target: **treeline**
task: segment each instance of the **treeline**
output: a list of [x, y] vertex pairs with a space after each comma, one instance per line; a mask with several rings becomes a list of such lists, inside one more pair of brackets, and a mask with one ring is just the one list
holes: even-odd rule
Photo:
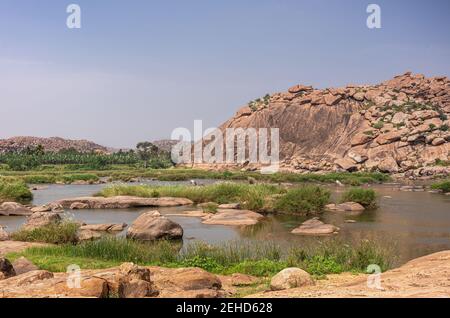
[[23, 150], [15, 152], [0, 153], [0, 163], [8, 166], [10, 170], [19, 171], [24, 171], [36, 169], [43, 165], [73, 165], [73, 168], [83, 169], [102, 170], [108, 169], [113, 165], [127, 165], [139, 167], [146, 167], [155, 169], [162, 168], [167, 168], [173, 165], [170, 157], [170, 153], [160, 151], [156, 148], [146, 149], [141, 147], [135, 150], [123, 151], [108, 154], [95, 152], [83, 153], [73, 149], [67, 149], [56, 152], [46, 152], [41, 145], [33, 148], [29, 147]]

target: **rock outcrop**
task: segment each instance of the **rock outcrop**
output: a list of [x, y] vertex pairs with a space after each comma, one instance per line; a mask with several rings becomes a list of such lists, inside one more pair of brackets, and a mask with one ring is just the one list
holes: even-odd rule
[[27, 207], [15, 202], [5, 202], [0, 205], [0, 215], [9, 216], [28, 216], [32, 214], [32, 211]]
[[[280, 128], [280, 157], [282, 170], [302, 172], [327, 171], [380, 171], [394, 174], [401, 173], [408, 177], [449, 174], [450, 168], [437, 165], [441, 161], [449, 161], [450, 142], [450, 80], [446, 77], [426, 78], [422, 75], [407, 73], [377, 85], [349, 85], [345, 87], [325, 89], [321, 90], [302, 85], [295, 86], [286, 92], [273, 94], [263, 99], [252, 102], [238, 111], [235, 116], [225, 123], [219, 128], [225, 133], [226, 128]], [[248, 170], [261, 167], [247, 162], [241, 166]], [[220, 168], [221, 164], [214, 167]]]
[[140, 207], [170, 207], [188, 205], [194, 204], [191, 200], [183, 198], [160, 197], [158, 198], [147, 198], [127, 196], [118, 196], [114, 197], [85, 197], [65, 199], [52, 203], [60, 205], [64, 208], [68, 209], [75, 206], [79, 209], [122, 209]]
[[28, 149], [32, 149], [42, 145], [44, 151], [53, 152], [58, 152], [62, 150], [74, 149], [79, 152], [94, 152], [107, 153], [108, 149], [105, 147], [86, 140], [70, 140], [57, 137], [46, 138], [24, 136], [14, 137], [7, 139], [0, 139], [0, 153], [5, 152], [19, 152]]
[[50, 212], [35, 212], [30, 216], [28, 217], [26, 222], [23, 226], [23, 229], [28, 230], [33, 230], [42, 227], [47, 226], [53, 223], [58, 223], [61, 221], [61, 217], [58, 213]]
[[257, 224], [264, 219], [264, 216], [258, 213], [252, 211], [246, 210], [224, 209], [220, 209], [214, 214], [209, 214], [203, 217], [202, 224], [217, 225], [245, 226], [253, 225]]
[[143, 241], [152, 241], [166, 239], [171, 240], [175, 240], [183, 238], [183, 228], [178, 224], [163, 216], [157, 211], [151, 211], [140, 215], [133, 223], [128, 229], [126, 234], [127, 238]]

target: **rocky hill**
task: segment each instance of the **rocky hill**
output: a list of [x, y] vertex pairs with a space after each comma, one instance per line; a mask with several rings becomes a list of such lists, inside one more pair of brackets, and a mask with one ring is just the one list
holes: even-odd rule
[[57, 137], [46, 138], [34, 137], [14, 137], [7, 139], [0, 139], [0, 152], [15, 152], [23, 150], [27, 148], [34, 148], [40, 145], [44, 148], [45, 151], [53, 152], [57, 152], [61, 150], [68, 149], [74, 149], [80, 152], [108, 152], [107, 148], [90, 141], [84, 140], [73, 140], [65, 139]]
[[302, 172], [313, 171], [379, 171], [391, 173], [403, 173], [407, 176], [415, 176], [441, 174], [449, 174], [448, 164], [450, 148], [450, 80], [445, 77], [427, 78], [423, 75], [414, 75], [409, 72], [377, 85], [349, 85], [345, 87], [319, 90], [309, 86], [297, 85], [284, 92], [278, 93], [253, 101], [238, 111], [235, 116], [221, 126], [222, 130], [232, 128], [280, 128], [280, 149], [281, 167], [285, 170]]

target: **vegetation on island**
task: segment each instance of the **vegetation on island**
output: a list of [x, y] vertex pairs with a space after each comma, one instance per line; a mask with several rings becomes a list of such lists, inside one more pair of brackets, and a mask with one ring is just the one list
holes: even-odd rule
[[445, 180], [447, 181], [438, 182], [431, 185], [431, 187], [433, 190], [437, 190], [441, 191], [445, 193], [450, 193], [450, 180]]
[[351, 188], [343, 193], [340, 199], [340, 203], [351, 202], [355, 202], [360, 204], [366, 208], [372, 208], [376, 207], [376, 200], [377, 196], [376, 192], [372, 189], [356, 188]]

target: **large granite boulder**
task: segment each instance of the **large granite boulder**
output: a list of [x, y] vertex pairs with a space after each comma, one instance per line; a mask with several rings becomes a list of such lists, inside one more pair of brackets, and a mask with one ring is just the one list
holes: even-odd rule
[[271, 281], [270, 286], [272, 290], [282, 290], [296, 288], [306, 286], [314, 285], [314, 281], [310, 275], [310, 274], [299, 268], [286, 268], [274, 276]]
[[152, 241], [164, 239], [174, 240], [177, 239], [181, 239], [183, 236], [183, 228], [178, 224], [163, 216], [157, 211], [151, 211], [143, 214], [138, 217], [128, 229], [126, 234], [127, 238], [129, 238], [144, 241]]
[[5, 202], [0, 205], [0, 215], [9, 216], [27, 216], [32, 214], [32, 212], [29, 208], [24, 206], [21, 204], [14, 202]]
[[34, 213], [28, 217], [26, 222], [23, 226], [23, 229], [27, 230], [31, 230], [42, 227], [47, 226], [53, 223], [58, 223], [61, 221], [61, 217], [58, 213], [52, 212], [36, 212]]
[[264, 219], [264, 216], [258, 213], [252, 211], [246, 210], [224, 209], [219, 209], [216, 214], [210, 214], [203, 217], [203, 224], [218, 225], [245, 226], [253, 225], [257, 224]]

